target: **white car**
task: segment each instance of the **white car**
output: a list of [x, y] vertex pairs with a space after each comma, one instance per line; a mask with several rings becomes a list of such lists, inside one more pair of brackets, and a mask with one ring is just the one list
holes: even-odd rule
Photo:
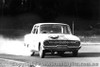
[[33, 56], [36, 51], [40, 52], [39, 53], [39, 55], [41, 58], [45, 58], [43, 57], [45, 56], [47, 52], [51, 52], [51, 54], [53, 54], [57, 53], [59, 55], [63, 56], [65, 52], [72, 52], [73, 56], [77, 56], [78, 54], [78, 50], [81, 48], [80, 43], [80, 39], [76, 36], [72, 34], [70, 28], [68, 24], [60, 23], [38, 23], [34, 25], [32, 30], [30, 34], [26, 34], [24, 37], [24, 41], [25, 47], [26, 45], [28, 49], [29, 48], [32, 53]]

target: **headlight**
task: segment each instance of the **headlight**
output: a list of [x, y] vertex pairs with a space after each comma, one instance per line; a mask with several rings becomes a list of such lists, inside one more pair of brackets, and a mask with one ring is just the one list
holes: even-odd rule
[[44, 41], [44, 45], [48, 45], [50, 43], [48, 41]]
[[76, 44], [79, 45], [80, 45], [80, 41], [77, 41]]

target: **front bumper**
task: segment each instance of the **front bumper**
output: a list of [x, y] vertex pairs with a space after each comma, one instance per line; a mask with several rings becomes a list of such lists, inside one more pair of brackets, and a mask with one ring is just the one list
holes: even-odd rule
[[57, 51], [71, 51], [78, 50], [82, 47], [80, 46], [66, 46], [62, 45], [64, 46], [60, 45], [62, 46], [59, 45], [57, 46], [46, 46], [42, 47], [44, 48], [44, 50]]

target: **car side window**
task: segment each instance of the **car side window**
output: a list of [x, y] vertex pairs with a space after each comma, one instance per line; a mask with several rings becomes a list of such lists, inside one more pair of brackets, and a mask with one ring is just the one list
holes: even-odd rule
[[33, 33], [34, 34], [35, 34], [36, 28], [34, 28]]
[[38, 34], [38, 29], [37, 27], [35, 33]]
[[38, 28], [36, 26], [33, 31], [33, 34], [37, 34], [38, 32]]

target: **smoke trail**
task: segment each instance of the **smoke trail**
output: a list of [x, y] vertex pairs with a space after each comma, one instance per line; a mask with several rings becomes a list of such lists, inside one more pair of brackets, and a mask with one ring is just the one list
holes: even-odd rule
[[29, 50], [28, 51], [27, 47], [24, 46], [23, 41], [21, 41], [17, 39], [13, 39], [5, 38], [2, 36], [0, 36], [0, 53], [12, 54], [17, 55], [30, 55], [31, 54]]

